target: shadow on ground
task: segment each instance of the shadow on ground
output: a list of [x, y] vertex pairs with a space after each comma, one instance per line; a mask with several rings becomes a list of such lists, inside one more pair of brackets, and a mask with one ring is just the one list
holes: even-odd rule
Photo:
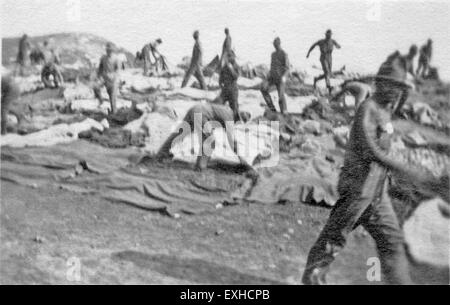
[[229, 267], [199, 259], [189, 258], [184, 258], [162, 254], [152, 255], [141, 252], [133, 251], [123, 251], [112, 254], [113, 259], [118, 260], [131, 262], [139, 268], [150, 269], [157, 272], [171, 277], [198, 283], [221, 284], [246, 284], [279, 285], [284, 283], [269, 279], [255, 276], [243, 273]]

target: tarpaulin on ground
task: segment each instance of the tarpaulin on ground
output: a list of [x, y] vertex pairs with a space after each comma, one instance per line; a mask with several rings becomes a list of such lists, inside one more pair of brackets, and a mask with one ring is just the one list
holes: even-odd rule
[[[237, 203], [248, 200], [252, 202], [271, 203], [290, 201], [298, 202], [313, 191], [314, 198], [328, 200], [333, 197], [331, 190], [333, 184], [330, 179], [319, 182], [320, 176], [311, 170], [303, 172], [297, 165], [298, 170], [292, 169], [288, 163], [261, 171], [262, 175], [253, 189], [250, 180], [243, 175], [242, 169], [232, 167], [211, 168], [201, 172], [195, 172], [190, 164], [177, 162], [159, 163], [148, 158], [145, 162], [138, 162], [142, 156], [139, 150], [131, 148], [123, 149], [110, 149], [80, 140], [75, 142], [45, 147], [33, 147], [19, 148], [3, 147], [1, 152], [2, 166], [0, 179], [37, 188], [57, 187], [71, 191], [98, 195], [113, 202], [123, 203], [149, 210], [170, 214], [181, 212], [189, 214], [215, 211], [218, 203]], [[289, 173], [283, 171], [289, 168]], [[317, 181], [318, 185], [313, 185]]]

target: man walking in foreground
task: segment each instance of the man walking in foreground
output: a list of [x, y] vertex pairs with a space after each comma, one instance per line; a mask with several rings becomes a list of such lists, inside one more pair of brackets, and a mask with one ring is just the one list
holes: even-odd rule
[[[181, 142], [186, 136], [190, 136], [194, 132], [198, 138], [201, 153], [197, 158], [196, 169], [201, 170], [207, 167], [212, 151], [205, 151], [205, 146], [207, 139], [212, 135], [212, 131], [208, 131], [204, 126], [208, 123], [212, 124], [212, 128], [223, 127], [226, 133], [228, 142], [230, 146], [239, 158], [242, 164], [243, 164], [249, 168], [251, 167], [244, 159], [239, 156], [237, 149], [237, 144], [234, 136], [233, 123], [235, 123], [234, 114], [228, 106], [217, 104], [209, 104], [199, 104], [192, 107], [187, 113], [183, 121], [184, 125], [182, 125], [175, 132], [171, 134], [161, 147], [156, 156], [157, 159], [163, 159], [170, 156], [170, 150], [174, 141]], [[249, 113], [242, 113], [243, 120], [246, 121], [249, 119]], [[212, 149], [214, 147], [214, 141], [210, 144]], [[200, 130], [195, 130], [196, 126], [202, 129]], [[215, 126], [214, 123], [217, 123], [221, 126]]]
[[184, 88], [187, 84], [191, 76], [194, 75], [199, 82], [200, 86], [202, 90], [206, 90], [206, 85], [203, 74], [202, 69], [202, 48], [199, 39], [199, 31], [194, 31], [193, 36], [195, 43], [193, 49], [191, 61], [190, 66], [184, 77], [181, 87]]
[[326, 284], [325, 277], [330, 265], [345, 245], [347, 237], [357, 226], [362, 225], [375, 240], [383, 274], [387, 283], [392, 284], [406, 284], [411, 283], [408, 260], [405, 254], [404, 236], [387, 193], [387, 170], [391, 171], [398, 177], [409, 180], [416, 185], [422, 185], [445, 200], [449, 201], [448, 182], [448, 175], [444, 176], [440, 180], [431, 175], [414, 170], [389, 158], [388, 154], [393, 127], [391, 121], [392, 108], [407, 85], [406, 78], [406, 66], [404, 61], [395, 58], [383, 63], [376, 77], [376, 90], [373, 96], [362, 103], [356, 113], [347, 148], [345, 160], [338, 183], [339, 199], [336, 203], [325, 226], [310, 251], [302, 280], [304, 284]]
[[275, 50], [271, 56], [271, 67], [268, 78], [261, 86], [261, 92], [265, 101], [267, 105], [271, 111], [276, 112], [276, 110], [269, 92], [275, 86], [278, 92], [280, 112], [284, 114], [287, 110], [285, 94], [285, 84], [287, 76], [289, 72], [289, 62], [287, 53], [281, 48], [281, 41], [279, 37], [276, 37], [273, 43]]
[[331, 95], [331, 90], [332, 90], [330, 82], [330, 78], [333, 77], [332, 68], [332, 53], [335, 45], [339, 50], [341, 47], [332, 37], [332, 32], [329, 28], [325, 34], [325, 38], [318, 41], [311, 46], [308, 52], [306, 57], [308, 58], [312, 50], [317, 46], [319, 46], [320, 52], [320, 60], [323, 70], [323, 74], [318, 77], [314, 77], [314, 87], [316, 87], [316, 83], [320, 80], [325, 78], [327, 88]]
[[113, 53], [113, 48], [111, 44], [107, 42], [106, 49], [106, 55], [103, 55], [100, 61], [99, 66], [97, 72], [97, 81], [94, 87], [94, 93], [100, 104], [103, 102], [101, 94], [101, 88], [105, 86], [108, 94], [111, 106], [111, 113], [116, 113], [116, 104], [117, 94], [119, 83], [119, 79], [118, 75], [119, 67], [118, 61], [114, 58]]

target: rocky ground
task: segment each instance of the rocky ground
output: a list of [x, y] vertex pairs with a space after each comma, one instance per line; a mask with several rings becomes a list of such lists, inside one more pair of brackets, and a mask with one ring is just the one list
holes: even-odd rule
[[[217, 154], [213, 166], [200, 176], [186, 167], [178, 173], [176, 167], [169, 171], [176, 173], [166, 181], [174, 195], [156, 185], [157, 196], [144, 187], [144, 192], [125, 189], [135, 201], [108, 197], [110, 178], [128, 168], [141, 172], [126, 172], [134, 183], [139, 175], [153, 175], [153, 181], [164, 180], [160, 166], [151, 162], [135, 163], [141, 156], [152, 155], [193, 104], [213, 101], [219, 93], [216, 73], [207, 78], [209, 91], [198, 90], [195, 81], [187, 88], [179, 90], [183, 72], [175, 68], [173, 73], [144, 77], [141, 70], [130, 66], [120, 74], [122, 79], [117, 114], [109, 116], [107, 96], [101, 105], [95, 100], [88, 78], [76, 77], [77, 82], [68, 82], [62, 89], [43, 89], [38, 76], [31, 68], [28, 76], [15, 78], [23, 94], [12, 106], [8, 124], [9, 134], [2, 137], [0, 282], [5, 283], [59, 283], [240, 284], [298, 284], [308, 251], [319, 233], [336, 198], [335, 187], [344, 152], [353, 113], [351, 96], [342, 101], [350, 106], [344, 109], [339, 103], [329, 103], [322, 86], [315, 90], [311, 84], [318, 69], [296, 70], [288, 80], [288, 116], [283, 118], [266, 111], [258, 86], [263, 79], [249, 72], [239, 80], [241, 109], [252, 113], [252, 123], [237, 127], [239, 132], [254, 128], [259, 121], [274, 120], [280, 121], [280, 129], [268, 136], [256, 133], [255, 138], [264, 140], [265, 146], [252, 149], [248, 157], [262, 177], [249, 196], [236, 196], [247, 185], [240, 169], [222, 173], [223, 162], [234, 164], [237, 158]], [[417, 283], [448, 283], [448, 252], [449, 246], [447, 205], [420, 192], [401, 187], [394, 191], [396, 211], [404, 226], [410, 250], [413, 277]], [[450, 167], [448, 152], [430, 149], [427, 145], [436, 134], [448, 137], [450, 128], [449, 105], [450, 85], [435, 81], [423, 81], [404, 107], [406, 118], [434, 131], [409, 130], [407, 126], [398, 132], [393, 154], [408, 165], [418, 166], [438, 176]], [[373, 241], [361, 228], [352, 234], [347, 247], [339, 257], [330, 274], [329, 282], [339, 284], [378, 284], [367, 280], [368, 259], [376, 255]], [[103, 40], [87, 51], [66, 54], [74, 59], [62, 69], [72, 76], [74, 62], [89, 70], [87, 61], [103, 52]], [[183, 209], [183, 202], [189, 205], [189, 194], [205, 200], [205, 192], [220, 190], [211, 202], [205, 201], [201, 208]], [[192, 164], [190, 152], [182, 145], [174, 150], [175, 159]], [[68, 50], [80, 40], [99, 38], [77, 35], [74, 43], [70, 36], [61, 35], [53, 39], [64, 39]], [[74, 282], [70, 272], [73, 262], [81, 262], [81, 277]], [[3, 54], [3, 64], [8, 69], [13, 47]], [[357, 74], [347, 73], [333, 81], [335, 85]], [[197, 188], [181, 184], [187, 177]], [[265, 167], [275, 159], [277, 167]], [[175, 191], [180, 186], [189, 192]], [[275, 155], [277, 143], [281, 154]], [[247, 72], [255, 69], [246, 64]]]

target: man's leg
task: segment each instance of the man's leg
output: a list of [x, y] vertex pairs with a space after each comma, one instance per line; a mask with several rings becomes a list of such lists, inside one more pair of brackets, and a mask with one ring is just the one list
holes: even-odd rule
[[336, 203], [325, 226], [319, 236], [309, 253], [305, 269], [302, 279], [303, 284], [326, 284], [325, 277], [330, 265], [341, 250], [345, 246], [348, 234], [352, 231], [371, 202], [372, 198], [358, 197], [356, 199], [351, 197], [341, 197]]
[[232, 109], [234, 116], [234, 120], [237, 121], [241, 121], [241, 120], [239, 112], [239, 106], [238, 99], [239, 91], [237, 85], [236, 83], [236, 85], [226, 89], [226, 98], [229, 102], [230, 108]]
[[286, 98], [285, 95], [285, 84], [281, 79], [277, 84], [276, 86], [277, 88], [279, 98], [279, 102], [280, 112], [283, 114], [287, 112]]
[[343, 247], [345, 246], [348, 234], [358, 225], [361, 217], [370, 206], [383, 184], [386, 174], [386, 170], [377, 164], [372, 163], [370, 171], [364, 183], [359, 190], [348, 191], [346, 195], [342, 196], [335, 205], [325, 226], [320, 234], [318, 239], [311, 249], [307, 261], [302, 280], [303, 284], [324, 284], [326, 273], [330, 265]]
[[181, 88], [184, 88], [187, 84], [190, 78], [193, 73], [193, 69], [191, 66], [187, 71], [182, 82]]
[[64, 84], [64, 82], [62, 74], [59, 68], [60, 67], [55, 66], [54, 69], [54, 79], [55, 85], [57, 88]]
[[202, 73], [201, 68], [197, 68], [197, 70], [195, 72], [195, 76], [199, 83], [202, 90], [207, 90], [207, 87], [204, 79], [203, 72]]
[[416, 73], [417, 76], [421, 75], [420, 72], [421, 71], [423, 66], [423, 62], [421, 58], [419, 58], [418, 64], [417, 68]]
[[94, 84], [93, 89], [95, 98], [99, 101], [99, 105], [101, 105], [103, 101], [101, 93], [101, 89], [103, 85], [103, 83], [98, 82]]
[[314, 78], [314, 83], [313, 85], [315, 89], [316, 87], [316, 83], [321, 80], [326, 78], [326, 74], [321, 74], [323, 75], [319, 75], [319, 76]]
[[424, 64], [423, 70], [422, 75], [423, 73], [423, 78], [426, 78], [428, 76], [429, 72], [429, 62], [427, 59]]
[[325, 81], [326, 79], [327, 90], [328, 88], [330, 95], [331, 93], [331, 85], [330, 80], [332, 76], [332, 61], [331, 57], [327, 59], [326, 60], [326, 65], [327, 69], [326, 76]]
[[346, 84], [346, 90], [347, 90], [354, 96], [355, 100], [355, 109], [357, 108], [359, 104], [369, 97], [370, 94], [368, 86], [365, 84], [357, 82], [350, 82]]
[[272, 83], [270, 79], [268, 80], [266, 80], [262, 85], [260, 90], [267, 105], [271, 111], [276, 112], [276, 108], [274, 106], [272, 99], [270, 95], [270, 91], [272, 86]]
[[[196, 167], [195, 165], [196, 170], [200, 171], [206, 169], [208, 165], [210, 158], [211, 158], [210, 153], [212, 153], [212, 151], [210, 152], [203, 147], [202, 147], [201, 151], [201, 155], [197, 156]], [[210, 135], [203, 132], [201, 132], [201, 136], [199, 137], [199, 141], [202, 141], [198, 144], [202, 146], [206, 143], [208, 137], [212, 135]], [[214, 149], [215, 144], [215, 140], [208, 144], [210, 144], [212, 149]]]
[[184, 134], [182, 129], [182, 125], [180, 126], [179, 126], [175, 132], [171, 133], [167, 139], [163, 144], [158, 151], [156, 155], [156, 158], [161, 159], [163, 159], [169, 156], [170, 156], [170, 150], [172, 147], [173, 143], [177, 138], [177, 140], [181, 140], [184, 138]]
[[402, 93], [398, 103], [397, 104], [394, 108], [393, 114], [398, 117], [401, 117], [402, 111], [401, 111], [404, 105], [408, 98], [409, 94], [409, 89], [407, 88], [403, 88], [402, 91]]
[[107, 92], [108, 93], [111, 107], [111, 114], [116, 113], [116, 105], [118, 86], [117, 81], [112, 83], [108, 83], [106, 86]]
[[381, 266], [385, 281], [389, 284], [413, 284], [409, 272], [409, 262], [406, 255], [405, 242], [403, 232], [400, 226], [396, 215], [393, 209], [391, 201], [386, 191], [387, 185], [386, 180], [381, 198], [370, 207], [370, 215], [367, 221], [364, 221], [363, 225], [376, 242], [378, 254], [381, 262]]

